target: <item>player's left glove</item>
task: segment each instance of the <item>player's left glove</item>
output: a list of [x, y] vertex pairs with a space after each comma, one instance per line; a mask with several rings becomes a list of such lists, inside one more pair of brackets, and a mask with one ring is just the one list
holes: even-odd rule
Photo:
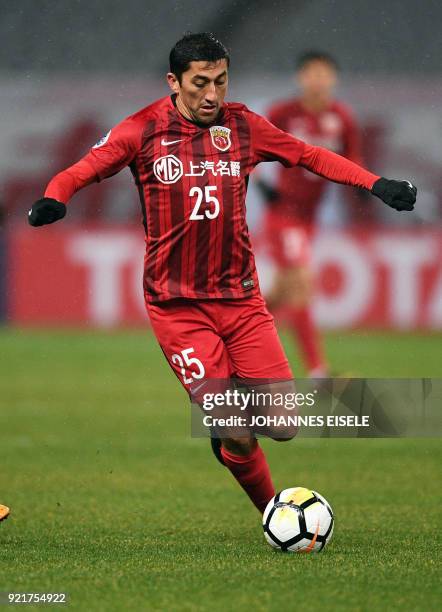
[[378, 197], [389, 206], [398, 211], [413, 211], [416, 200], [417, 189], [411, 182], [407, 181], [390, 180], [382, 177], [375, 182], [371, 190], [373, 194]]
[[28, 221], [31, 226], [40, 226], [53, 223], [63, 218], [66, 214], [66, 205], [52, 198], [42, 198], [34, 203], [28, 213]]

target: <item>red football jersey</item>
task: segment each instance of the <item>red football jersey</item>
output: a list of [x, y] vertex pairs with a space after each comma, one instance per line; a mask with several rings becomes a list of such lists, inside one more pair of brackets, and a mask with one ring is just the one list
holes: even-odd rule
[[245, 202], [248, 176], [257, 163], [270, 159], [291, 165], [297, 164], [305, 148], [303, 143], [273, 126], [265, 119], [248, 110], [246, 106], [236, 103], [225, 103], [214, 127], [202, 127], [184, 118], [175, 107], [173, 97], [167, 96], [124, 120], [99, 142], [84, 159], [92, 164], [99, 178], [103, 180], [129, 164], [139, 190], [146, 232], [144, 290], [148, 301], [166, 300], [175, 297], [198, 298], [239, 298], [258, 292], [258, 283], [246, 220]]
[[97, 143], [83, 159], [54, 177], [46, 188], [45, 195], [66, 204], [77, 190], [93, 182], [114, 175], [126, 166], [130, 167], [140, 195], [146, 233], [144, 284], [145, 299], [149, 302], [162, 301], [174, 298], [204, 299], [209, 298], [241, 298], [259, 292], [256, 270], [247, 226], [245, 201], [249, 174], [258, 163], [264, 161], [279, 161], [287, 167], [299, 164], [333, 180], [370, 189], [378, 177], [335, 154], [319, 147], [313, 147], [279, 129], [241, 103], [225, 103], [213, 126], [201, 126], [183, 117], [174, 105], [174, 96], [167, 96], [122, 121]]
[[[349, 108], [340, 102], [334, 101], [325, 109], [317, 114], [306, 109], [298, 98], [294, 98], [283, 102], [275, 103], [268, 112], [268, 119], [276, 126], [309, 144], [324, 147], [341, 155], [359, 164], [362, 164], [359, 129]], [[314, 221], [318, 205], [326, 187], [327, 182], [322, 178], [300, 167], [292, 168], [286, 168], [280, 167], [278, 171], [276, 187], [280, 195], [279, 199], [270, 204], [272, 210], [290, 220], [310, 224]]]

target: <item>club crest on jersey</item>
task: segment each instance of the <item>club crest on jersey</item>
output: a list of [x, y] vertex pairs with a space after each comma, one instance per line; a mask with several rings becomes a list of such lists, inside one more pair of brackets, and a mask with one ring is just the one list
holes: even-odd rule
[[107, 134], [102, 137], [96, 144], [94, 144], [92, 148], [97, 148], [105, 144], [108, 140], [110, 136], [111, 132], [111, 130], [109, 130]]
[[219, 150], [223, 152], [228, 150], [231, 145], [231, 141], [230, 136], [231, 130], [223, 126], [212, 126], [210, 129], [210, 133], [212, 144]]

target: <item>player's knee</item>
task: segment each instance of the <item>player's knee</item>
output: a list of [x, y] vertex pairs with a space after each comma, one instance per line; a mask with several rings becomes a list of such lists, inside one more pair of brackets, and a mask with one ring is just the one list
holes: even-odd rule
[[261, 427], [255, 427], [254, 430], [255, 435], [262, 436], [266, 437], [278, 442], [284, 442], [289, 441], [295, 438], [298, 432], [298, 428], [295, 426], [288, 426], [284, 425], [276, 426], [267, 426], [269, 425]]
[[291, 295], [288, 301], [290, 306], [297, 308], [303, 308], [309, 305], [311, 301], [311, 297], [310, 293], [305, 292], [301, 291], [294, 291]]
[[286, 442], [294, 439], [296, 436], [298, 432], [298, 430], [296, 430], [296, 431], [286, 437], [273, 437], [272, 435], [272, 439], [277, 442]]
[[275, 380], [264, 385], [254, 387], [253, 419], [252, 423], [254, 435], [261, 435], [279, 441], [284, 441], [293, 439], [298, 434], [298, 410], [294, 402], [296, 395], [296, 385], [293, 379], [287, 380]]
[[274, 440], [274, 441], [283, 442], [291, 440], [296, 437], [299, 429], [296, 423], [290, 424], [285, 421], [275, 426], [269, 426], [267, 427], [264, 435]]
[[310, 272], [306, 266], [292, 269], [288, 274], [287, 279], [287, 286], [288, 300], [290, 304], [296, 307], [302, 307], [308, 305], [312, 296], [312, 280]]
[[239, 437], [237, 438], [226, 438], [222, 440], [222, 446], [228, 451], [236, 455], [243, 456], [249, 455], [252, 451], [254, 447], [255, 443], [255, 439], [247, 437]]

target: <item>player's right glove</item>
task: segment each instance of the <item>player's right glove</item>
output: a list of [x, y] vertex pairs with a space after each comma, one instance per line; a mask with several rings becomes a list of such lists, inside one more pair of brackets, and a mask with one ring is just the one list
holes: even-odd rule
[[414, 205], [416, 201], [417, 188], [410, 182], [405, 180], [403, 181], [391, 180], [381, 177], [374, 183], [371, 192], [389, 206], [398, 211], [410, 211], [414, 209]]
[[53, 223], [63, 218], [66, 214], [66, 205], [52, 198], [42, 198], [33, 204], [28, 213], [28, 221], [31, 226], [40, 226]]

